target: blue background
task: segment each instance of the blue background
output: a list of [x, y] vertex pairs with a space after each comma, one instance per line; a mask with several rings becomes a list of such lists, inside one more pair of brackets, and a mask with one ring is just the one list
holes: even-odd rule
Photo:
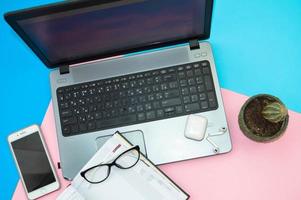
[[[268, 93], [278, 96], [292, 110], [301, 112], [301, 96], [300, 92], [301, 80], [301, 0], [295, 0], [251, 0], [216, 0], [215, 4], [210, 41], [213, 47], [214, 54], [221, 86], [234, 91], [248, 95], [253, 95], [259, 93]], [[4, 21], [1, 16], [0, 23], [0, 83], [1, 87], [0, 94], [0, 153], [1, 157], [0, 168], [0, 199], [10, 199], [14, 191], [18, 179], [18, 175], [7, 143], [7, 136], [12, 132], [34, 123], [41, 124], [50, 100], [49, 71]], [[50, 0], [34, 0], [30, 1], [20, 0], [1, 0], [0, 11], [1, 15], [8, 11], [54, 2]]]

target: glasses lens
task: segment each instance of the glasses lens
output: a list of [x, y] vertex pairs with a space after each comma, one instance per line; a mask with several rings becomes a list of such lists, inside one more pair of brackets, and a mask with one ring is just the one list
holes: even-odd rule
[[138, 161], [140, 156], [139, 151], [138, 151], [135, 149], [132, 150], [125, 153], [116, 160], [116, 164], [121, 168], [124, 168], [125, 169], [133, 167]]
[[109, 171], [109, 167], [105, 165], [101, 166], [98, 166], [94, 168], [91, 169], [85, 173], [85, 178], [91, 182], [94, 183], [100, 182], [107, 178]]

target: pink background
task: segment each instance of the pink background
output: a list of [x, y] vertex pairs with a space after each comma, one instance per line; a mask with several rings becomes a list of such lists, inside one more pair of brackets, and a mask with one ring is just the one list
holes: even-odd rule
[[[233, 149], [230, 153], [187, 161], [160, 166], [161, 169], [190, 195], [192, 200], [217, 200], [221, 199], [226, 200], [234, 200], [238, 199], [251, 200], [265, 200], [269, 199], [278, 200], [301, 200], [301, 114], [289, 111], [290, 119], [288, 128], [285, 134], [278, 140], [272, 143], [263, 144], [254, 142], [245, 137], [241, 132], [238, 126], [237, 119], [240, 108], [248, 97], [226, 90], [222, 90], [223, 97], [232, 139]], [[56, 164], [59, 160], [58, 148], [56, 139], [54, 119], [52, 104], [50, 103], [48, 110], [43, 121], [42, 128], [53, 162]], [[68, 182], [62, 178], [61, 171], [57, 170], [60, 178], [61, 190], [50, 194], [40, 199], [53, 199], [67, 186]], [[13, 199], [26, 199], [22, 185], [19, 181], [14, 194]]]

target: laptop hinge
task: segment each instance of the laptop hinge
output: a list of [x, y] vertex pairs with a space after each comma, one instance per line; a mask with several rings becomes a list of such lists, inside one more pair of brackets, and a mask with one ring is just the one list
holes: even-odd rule
[[71, 71], [69, 71], [69, 66], [68, 65], [64, 65], [60, 67], [59, 66], [60, 75], [67, 74]]
[[199, 41], [196, 39], [192, 40], [189, 41], [190, 49], [191, 50], [199, 49], [200, 48]]

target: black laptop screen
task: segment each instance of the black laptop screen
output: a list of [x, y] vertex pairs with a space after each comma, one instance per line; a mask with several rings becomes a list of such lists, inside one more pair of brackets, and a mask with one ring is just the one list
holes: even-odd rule
[[47, 61], [48, 64], [55, 65], [66, 63], [73, 63], [83, 59], [96, 57], [99, 55], [107, 55], [132, 49], [167, 43], [188, 38], [192, 38], [204, 34], [206, 0], [124, 0], [72, 9], [66, 10], [59, 12], [22, 19], [16, 22], [18, 26], [34, 46]]

